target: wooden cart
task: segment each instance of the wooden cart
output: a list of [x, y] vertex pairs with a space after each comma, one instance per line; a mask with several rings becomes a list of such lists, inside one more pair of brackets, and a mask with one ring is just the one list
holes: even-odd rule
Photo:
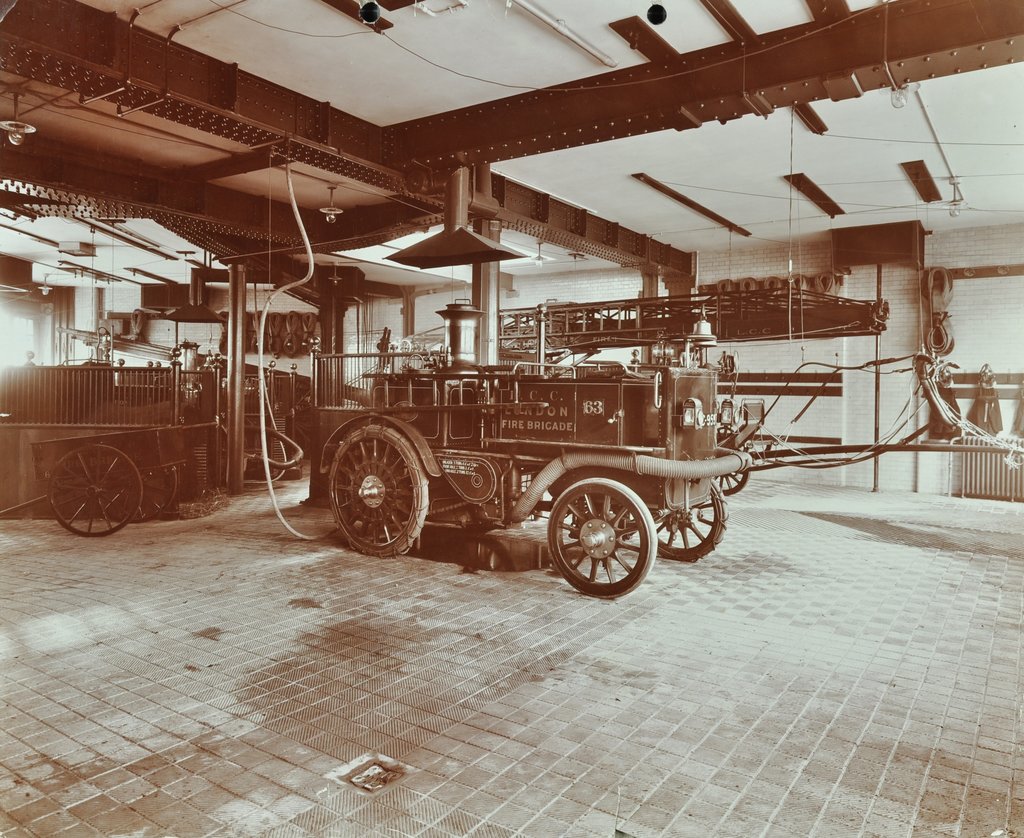
[[151, 427], [87, 436], [65, 437], [32, 443], [32, 451], [36, 477], [48, 481], [47, 497], [58, 522], [73, 534], [90, 537], [110, 535], [133, 521], [151, 520], [167, 510], [176, 499], [181, 468], [189, 458], [193, 446], [209, 426], [197, 425]]

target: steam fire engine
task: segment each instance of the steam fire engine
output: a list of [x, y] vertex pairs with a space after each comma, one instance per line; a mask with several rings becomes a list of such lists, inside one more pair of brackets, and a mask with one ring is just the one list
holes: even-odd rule
[[[313, 390], [318, 417], [310, 496], [328, 498], [341, 533], [352, 548], [369, 555], [392, 555], [409, 551], [427, 522], [459, 526], [475, 532], [515, 526], [533, 516], [547, 515], [547, 543], [553, 565], [573, 587], [590, 596], [612, 598], [628, 593], [642, 582], [658, 555], [691, 562], [714, 549], [724, 534], [727, 507], [715, 478], [743, 473], [752, 463], [748, 453], [718, 447], [718, 425], [732, 426], [736, 413], [731, 400], [716, 400], [717, 369], [707, 363], [707, 349], [716, 342], [700, 300], [688, 300], [674, 322], [670, 298], [660, 298], [649, 311], [635, 310], [625, 320], [578, 306], [505, 314], [501, 335], [506, 348], [533, 342], [534, 359], [501, 366], [479, 366], [474, 348], [481, 312], [467, 303], [452, 303], [439, 313], [445, 323], [444, 353], [383, 352], [377, 354], [319, 356], [314, 363]], [[649, 362], [585, 361], [570, 365], [548, 361], [549, 333], [562, 345], [650, 345]]]

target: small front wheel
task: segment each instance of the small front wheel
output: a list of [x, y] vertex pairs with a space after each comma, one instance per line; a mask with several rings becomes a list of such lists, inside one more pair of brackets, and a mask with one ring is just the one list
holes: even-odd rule
[[726, 503], [716, 482], [711, 480], [709, 496], [706, 500], [687, 509], [671, 510], [660, 513], [656, 521], [657, 535], [659, 540], [658, 553], [664, 558], [686, 562], [695, 562], [715, 549], [724, 536], [728, 516]]
[[593, 478], [571, 484], [555, 501], [548, 521], [548, 542], [552, 562], [569, 584], [587, 595], [600, 598], [614, 598], [630, 592], [642, 582], [653, 565], [657, 554], [658, 542], [653, 518], [648, 508], [633, 490], [611, 479]]
[[721, 476], [720, 481], [721, 488], [724, 495], [729, 496], [739, 493], [746, 485], [749, 480], [750, 475], [749, 471], [740, 471]]

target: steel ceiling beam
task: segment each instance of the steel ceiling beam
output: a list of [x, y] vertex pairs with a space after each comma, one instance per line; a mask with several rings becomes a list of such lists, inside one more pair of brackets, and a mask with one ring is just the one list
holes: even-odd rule
[[[88, 153], [77, 147], [35, 136], [29, 144], [6, 147], [0, 172], [0, 203], [31, 208], [37, 214], [82, 218], [137, 217], [152, 218], [192, 242], [220, 256], [234, 255], [200, 243], [232, 240], [244, 243], [238, 253], [302, 247], [290, 205], [214, 185], [184, 181], [177, 171], [144, 166], [135, 161], [106, 154]], [[316, 210], [301, 210], [305, 227], [318, 253], [338, 250], [338, 243], [360, 239], [432, 216], [436, 209], [430, 202], [409, 198], [346, 210], [338, 222], [330, 223]]]
[[499, 206], [498, 217], [504, 226], [572, 250], [630, 267], [660, 266], [670, 275], [693, 277], [696, 270], [695, 254], [675, 248], [534, 189], [496, 174], [492, 174], [492, 193]]
[[[438, 169], [461, 163], [494, 162], [672, 128], [681, 129], [713, 119], [726, 122], [752, 112], [743, 94], [751, 91], [773, 107], [787, 107], [891, 86], [881, 59], [884, 32], [883, 8], [888, 10], [887, 58], [898, 83], [971, 71], [1024, 60], [1024, 5], [1016, 0], [895, 0], [885, 6], [866, 8], [824, 28], [818, 21], [760, 36], [755, 49], [732, 43], [682, 55], [668, 61], [645, 64], [386, 127], [383, 131], [384, 163], [401, 170], [416, 162]], [[838, 87], [831, 80], [844, 76], [857, 82]]]
[[700, 0], [701, 3], [722, 27], [735, 41], [751, 43], [759, 40], [759, 36], [732, 4], [729, 0]]
[[638, 16], [634, 16], [609, 23], [609, 27], [627, 42], [630, 48], [641, 53], [650, 61], [665, 61], [677, 58], [679, 54], [672, 46], [653, 30], [649, 24]]
[[807, 129], [814, 133], [821, 135], [826, 133], [828, 129], [827, 125], [810, 104], [798, 104], [793, 107], [794, 113], [801, 121]]
[[[211, 225], [227, 234], [263, 237], [268, 221], [277, 245], [297, 245], [293, 224], [288, 207], [277, 202], [268, 217], [266, 201], [202, 182], [267, 168], [277, 156], [373, 185], [385, 191], [403, 192], [406, 180], [398, 172], [379, 165], [381, 129], [362, 120], [132, 26], [115, 16], [71, 0], [36, 0], [9, 16], [0, 27], [0, 59], [8, 71], [79, 93], [83, 100], [109, 93], [105, 100], [128, 109], [163, 94], [164, 98], [146, 112], [163, 119], [260, 148], [178, 172], [174, 178], [156, 170], [142, 175], [137, 164], [124, 165], [103, 156], [78, 154], [71, 146], [55, 147], [36, 137], [30, 147], [46, 153], [35, 158], [28, 145], [12, 151], [17, 179], [42, 186], [77, 185], [75, 192], [105, 198], [98, 215], [152, 214], [157, 211], [188, 216], [199, 228]], [[670, 271], [692, 275], [692, 256], [623, 228], [610, 240], [607, 231], [619, 226], [530, 189], [530, 202], [550, 202], [556, 211], [550, 224], [530, 212], [506, 214], [507, 226], [553, 241], [562, 241], [575, 250], [626, 264], [650, 260]], [[380, 231], [408, 231], [410, 222], [439, 211], [440, 204], [423, 201], [417, 214], [414, 208], [347, 212], [340, 223], [327, 229], [316, 212], [306, 212], [307, 225], [316, 241], [337, 237], [356, 247], [388, 240]], [[370, 160], [356, 161], [332, 149], [331, 144]], [[197, 228], [191, 235], [208, 240], [208, 232]], [[583, 223], [567, 218], [578, 214]], [[117, 210], [124, 204], [132, 213]]]
[[255, 148], [286, 139], [300, 147], [295, 150], [318, 158], [322, 169], [390, 191], [403, 191], [403, 175], [381, 165], [381, 127], [316, 100], [144, 30], [116, 16], [73, 0], [35, 0], [17, 5], [0, 25], [0, 65], [9, 72], [78, 93], [82, 101], [104, 98], [124, 112], [151, 103], [146, 113]]
[[182, 179], [195, 182], [204, 182], [267, 169], [272, 166], [273, 147], [267, 147], [250, 152], [229, 155], [225, 158], [213, 161], [209, 163], [188, 167], [181, 170], [180, 175]]
[[941, 200], [941, 193], [924, 160], [902, 162], [900, 165], [910, 181], [918, 195], [924, 202], [929, 203]]
[[751, 232], [724, 217], [647, 174], [641, 173], [632, 173], [631, 177], [648, 186], [656, 191], [730, 231], [746, 237], [752, 236]]
[[391, 28], [393, 24], [386, 20], [382, 15], [373, 25], [364, 23], [360, 15], [361, 4], [356, 0], [320, 0], [326, 5], [366, 26], [379, 34], [384, 30]]
[[846, 212], [809, 177], [805, 173], [783, 174], [783, 179], [787, 181], [792, 187], [802, 194], [831, 219]]
[[[6, 191], [25, 195], [21, 203], [37, 209], [38, 213], [83, 217], [110, 218], [149, 217], [154, 212], [166, 212], [217, 224], [221, 228], [248, 235], [266, 236], [268, 221], [275, 231], [272, 239], [281, 243], [294, 241], [297, 235], [291, 209], [287, 205], [210, 184], [184, 182], [174, 171], [165, 171], [111, 155], [93, 152], [35, 135], [30, 143], [5, 149], [1, 173], [15, 185]], [[322, 221], [309, 211], [308, 224], [317, 228]]]
[[808, 9], [817, 22], [827, 24], [833, 23], [844, 18], [849, 15], [850, 11], [848, 6], [845, 0], [805, 0]]

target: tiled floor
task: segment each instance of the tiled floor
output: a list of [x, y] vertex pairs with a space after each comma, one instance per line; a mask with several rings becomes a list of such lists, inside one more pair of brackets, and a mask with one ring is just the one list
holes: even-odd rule
[[[730, 506], [729, 529], [718, 551], [694, 566], [660, 561], [638, 592], [615, 602], [587, 600], [546, 569], [496, 573], [423, 558], [369, 559], [344, 550], [330, 537], [296, 541], [277, 524], [263, 495], [247, 495], [206, 519], [136, 525], [105, 539], [77, 538], [50, 522], [0, 520], [0, 835], [165, 836], [634, 836], [987, 836], [1002, 828], [1024, 836], [1024, 757], [1021, 736], [1024, 510], [1020, 505], [782, 485], [756, 476]], [[325, 776], [366, 752], [384, 754], [413, 768], [403, 780], [370, 798]], [[303, 489], [295, 483], [284, 491], [291, 520], [317, 536], [331, 529], [328, 512], [294, 507]]]

